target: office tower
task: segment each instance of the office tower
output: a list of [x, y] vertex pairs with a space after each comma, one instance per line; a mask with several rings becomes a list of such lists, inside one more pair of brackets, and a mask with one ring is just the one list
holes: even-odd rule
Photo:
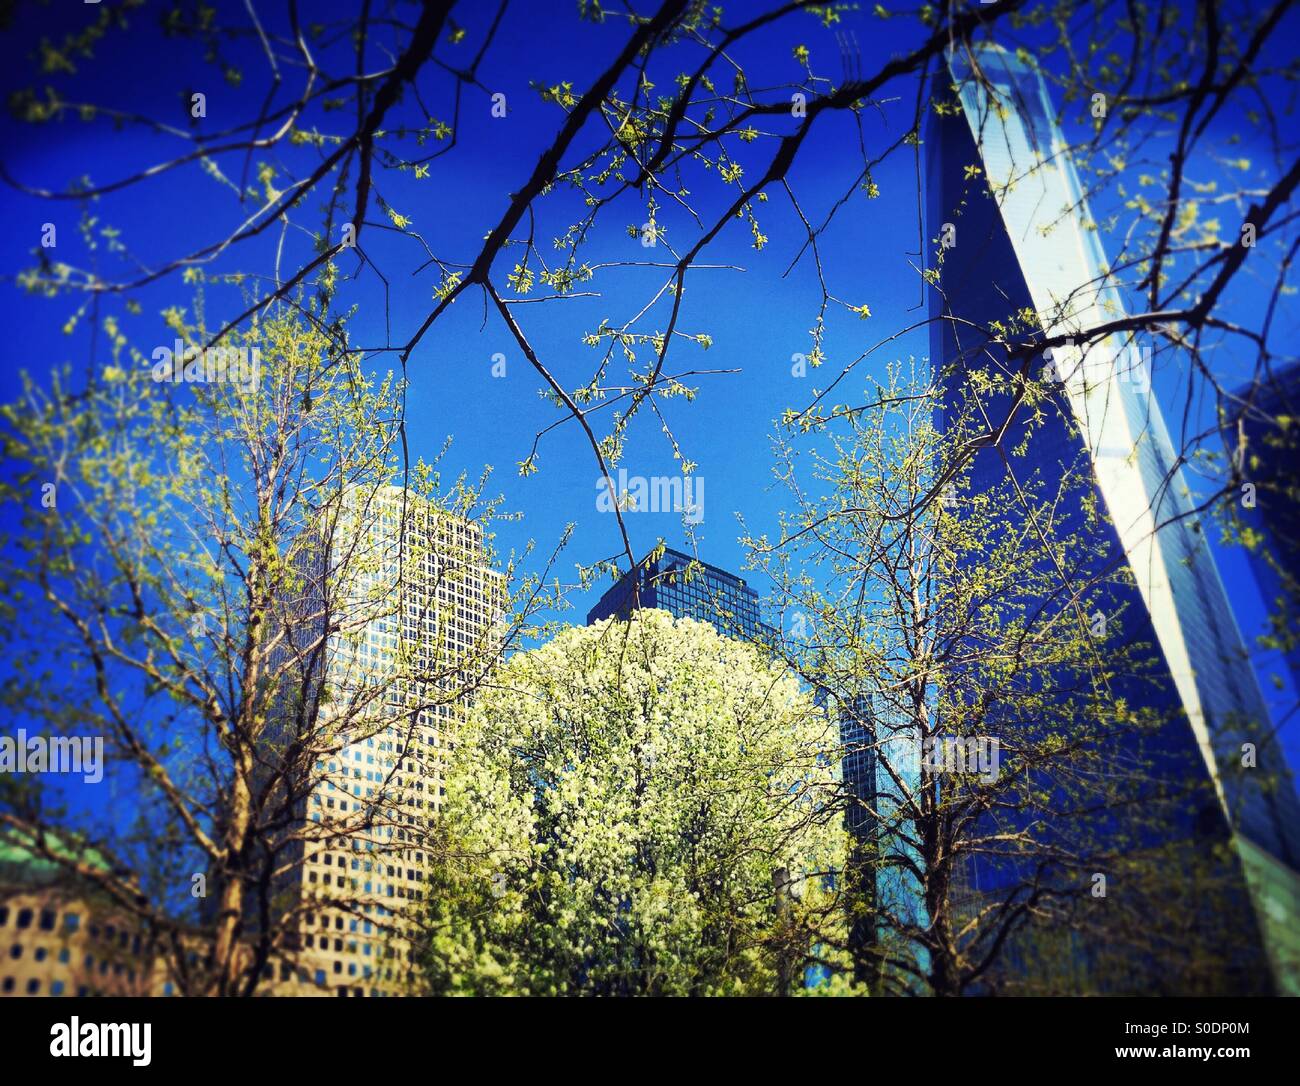
[[[1187, 819], [1161, 806], [1158, 826], [1139, 823], [1139, 832], [1190, 842], [1207, 857], [1225, 842], [1231, 849], [1216, 874], [1244, 903], [1239, 915], [1206, 918], [1194, 937], [1213, 942], [1216, 928], [1248, 929], [1223, 990], [1255, 991], [1268, 986], [1294, 991], [1300, 983], [1300, 806], [1277, 744], [1271, 741], [1267, 713], [1219, 574], [1194, 513], [1140, 350], [1117, 335], [1055, 350], [1044, 378], [1052, 383], [1054, 415], [1032, 433], [1022, 464], [1056, 480], [1082, 465], [1085, 469], [1070, 502], [1079, 509], [1094, 500], [1108, 513], [1107, 560], [1127, 566], [1134, 580], [1130, 589], [1116, 588], [1110, 606], [1125, 613], [1125, 638], [1154, 648], [1161, 692], [1133, 689], [1132, 698], [1170, 710], [1170, 720], [1142, 757], [1160, 759], [1152, 770], [1167, 781], [1199, 776], [1212, 800]], [[972, 78], [970, 56], [954, 53], [934, 88], [935, 98], [958, 107], [935, 115], [926, 134], [928, 234], [943, 246], [931, 302], [931, 356], [950, 406], [981, 376], [1024, 377], [1023, 370], [985, 330], [1033, 313], [1046, 335], [1075, 337], [1124, 315], [1124, 300], [1112, 277], [1041, 75], [1032, 62], [992, 45], [974, 51], [985, 82]], [[1012, 418], [999, 446], [976, 453], [970, 475], [974, 490], [1004, 478], [1007, 467], [999, 451], [1015, 450], [1026, 433], [1024, 415], [1013, 415], [1010, 395], [998, 393], [984, 403], [994, 424]], [[1243, 770], [1243, 743], [1258, 745], [1259, 771]], [[975, 887], [997, 888], [998, 871], [972, 871]], [[1136, 755], [1119, 738], [1107, 753], [1119, 763]]]
[[504, 577], [487, 566], [480, 527], [390, 486], [347, 492], [336, 521], [318, 532], [319, 542], [305, 549], [301, 568], [305, 590], [294, 609], [300, 621], [290, 636], [309, 644], [330, 617], [331, 633], [308, 695], [321, 700], [308, 777], [294, 792], [299, 842], [281, 889], [296, 920], [296, 968], [277, 977], [282, 991], [321, 991], [341, 995], [386, 995], [410, 991], [412, 954], [407, 935], [423, 906], [430, 823], [443, 798], [443, 769], [476, 684], [489, 672], [500, 652], [500, 621], [505, 599]]
[[[1300, 416], [1300, 363], [1294, 362], [1261, 378], [1254, 387], [1238, 391], [1240, 431], [1246, 442], [1246, 460], [1241, 466], [1242, 477], [1253, 489], [1252, 504], [1238, 503], [1238, 516], [1260, 536], [1251, 556], [1251, 567], [1258, 582], [1265, 607], [1287, 644], [1285, 655], [1296, 691], [1300, 693], [1300, 641], [1293, 626], [1300, 614], [1300, 442], [1294, 421]], [[1235, 453], [1239, 436], [1235, 424], [1226, 435], [1229, 449]]]
[[758, 595], [742, 578], [676, 550], [665, 548], [647, 555], [634, 570], [622, 576], [601, 598], [586, 616], [588, 625], [616, 616], [625, 619], [637, 608], [656, 608], [666, 610], [678, 618], [692, 618], [712, 624], [720, 634], [753, 643], [766, 643], [772, 631], [760, 621]]
[[[692, 618], [711, 623], [720, 634], [757, 644], [771, 644], [776, 632], [760, 620], [757, 593], [741, 578], [675, 550], [666, 549], [657, 557], [652, 551], [632, 573], [625, 574], [604, 594], [587, 616], [588, 626], [612, 617], [627, 618], [637, 607], [665, 609], [678, 618]], [[877, 871], [878, 844], [873, 813], [877, 806], [875, 739], [872, 730], [869, 698], [861, 694], [846, 704], [820, 688], [814, 696], [820, 709], [837, 716], [842, 754], [841, 772], [845, 796], [845, 827], [851, 838], [847, 868], [840, 876], [854, 885], [850, 897], [857, 911], [849, 919], [849, 945], [856, 962], [855, 979], [866, 984], [874, 981], [873, 963], [877, 934], [873, 914], [878, 892], [890, 893], [898, 880], [890, 877], [882, 881]], [[825, 979], [822, 971], [814, 969], [805, 978], [806, 985], [815, 987]]]
[[843, 875], [850, 905], [848, 948], [854, 962], [854, 979], [860, 983], [874, 984], [879, 968], [874, 960], [878, 937], [875, 917], [879, 892], [879, 840], [876, 814], [878, 801], [876, 744], [869, 697], [860, 694], [845, 702], [821, 688], [816, 695], [817, 705], [838, 717], [841, 755], [841, 778], [845, 796], [844, 824], [850, 839], [846, 868]]
[[[162, 958], [137, 919], [95, 887], [73, 885], [63, 865], [34, 854], [7, 837], [0, 837], [0, 996], [48, 996], [149, 995], [161, 991]], [[96, 854], [80, 853], [75, 858], [92, 869], [108, 872], [108, 863]], [[61, 842], [51, 841], [53, 849], [73, 855]]]
[[927, 922], [923, 888], [914, 873], [920, 860], [914, 845], [904, 840], [898, 829], [908, 822], [899, 787], [881, 763], [887, 761], [914, 792], [920, 785], [920, 764], [916, 746], [903, 729], [882, 723], [869, 693], [818, 687], [814, 702], [838, 724], [844, 809], [844, 826], [850, 838], [846, 866], [842, 878], [849, 910], [848, 949], [853, 961], [853, 978], [875, 994], [921, 993], [917, 975], [925, 972], [926, 952], [921, 946], [897, 934], [898, 927], [924, 928]]

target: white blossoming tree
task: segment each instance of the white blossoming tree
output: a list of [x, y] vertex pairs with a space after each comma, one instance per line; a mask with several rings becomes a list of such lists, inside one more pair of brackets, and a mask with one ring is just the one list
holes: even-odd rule
[[632, 619], [567, 630], [539, 649], [516, 655], [481, 699], [456, 751], [439, 828], [443, 848], [433, 879], [426, 967], [433, 989], [440, 992], [547, 994], [761, 994], [837, 990], [844, 961], [844, 911], [834, 877], [844, 864], [845, 836], [838, 790], [837, 732], [794, 678], [748, 645], [720, 636], [710, 625], [648, 609]]

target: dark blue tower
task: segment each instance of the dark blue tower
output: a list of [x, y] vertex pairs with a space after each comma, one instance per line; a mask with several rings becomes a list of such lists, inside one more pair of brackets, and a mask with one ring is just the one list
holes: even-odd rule
[[[1270, 733], [1268, 715], [1218, 571], [1179, 478], [1175, 455], [1139, 352], [1115, 335], [1090, 338], [1087, 332], [1124, 314], [1124, 300], [1110, 273], [1041, 74], [1032, 62], [991, 46], [976, 51], [982, 78], [974, 78], [968, 57], [955, 55], [933, 88], [936, 99], [951, 103], [957, 85], [957, 110], [934, 116], [927, 133], [927, 233], [943, 247], [931, 297], [931, 358], [951, 411], [976, 386], [994, 377], [997, 390], [981, 403], [994, 427], [1007, 423], [1000, 441], [976, 453], [969, 472], [973, 491], [1003, 482], [1009, 470], [1006, 451], [1018, 448], [1027, 431], [1008, 391], [1018, 382], [1039, 380], [1042, 364], [1008, 356], [995, 333], [1028, 312], [1047, 335], [1080, 339], [1052, 352], [1052, 415], [1033, 431], [1020, 465], [1054, 480], [1076, 476], [1070, 501], [1080, 510], [1072, 527], [1083, 527], [1083, 505], [1095, 504], [1109, 515], [1095, 568], [1068, 571], [1082, 584], [1117, 566], [1132, 572], [1131, 587], [1111, 587], [1107, 612], [1124, 613], [1123, 637], [1132, 645], [1149, 645], [1157, 680], [1125, 692], [1137, 703], [1164, 710], [1167, 723], [1137, 750], [1120, 730], [1106, 753], [1116, 766], [1147, 763], [1152, 769], [1149, 791], [1134, 783], [1128, 824], [1120, 802], [1097, 828], [1152, 843], [1174, 843], [1205, 859], [1230, 902], [1241, 902], [1232, 916], [1193, 917], [1186, 936], [1213, 956], [1221, 951], [1218, 930], [1231, 925], [1236, 935], [1219, 991], [1300, 991], [1300, 813], [1289, 768], [1282, 761], [1254, 774], [1239, 771], [1243, 745]], [[1016, 871], [991, 859], [968, 872], [973, 894], [993, 896], [1015, 881]], [[1191, 807], [1163, 802], [1158, 784], [1169, 781], [1200, 783]], [[1073, 952], [1085, 970], [1097, 949], [1083, 944]], [[1141, 967], [1121, 986], [1142, 988]], [[1279, 759], [1277, 744], [1260, 752]], [[1016, 969], [1014, 952], [1002, 968]]]
[[753, 643], [768, 643], [772, 632], [760, 619], [758, 595], [742, 578], [677, 550], [664, 548], [646, 555], [633, 571], [625, 574], [606, 592], [586, 616], [588, 625], [613, 617], [626, 618], [637, 608], [663, 609], [678, 618], [690, 618], [710, 623], [722, 635]]

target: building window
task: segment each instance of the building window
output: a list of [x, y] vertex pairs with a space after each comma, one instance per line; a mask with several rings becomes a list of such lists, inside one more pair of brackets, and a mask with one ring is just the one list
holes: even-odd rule
[[33, 978], [28, 981], [26, 988], [26, 994], [31, 995], [38, 994], [40, 986], [40, 980]]
[[74, 931], [78, 930], [80, 923], [80, 918], [79, 914], [73, 913], [67, 913], [64, 918], [65, 928], [69, 931]]
[[56, 980], [51, 983], [51, 996], [62, 996], [64, 989], [64, 982], [60, 980]]
[[40, 928], [44, 931], [53, 931], [55, 927], [57, 916], [56, 911], [49, 909], [42, 910], [40, 921]]
[[19, 911], [17, 915], [17, 927], [20, 929], [26, 929], [30, 927], [33, 917], [33, 909], [27, 908]]

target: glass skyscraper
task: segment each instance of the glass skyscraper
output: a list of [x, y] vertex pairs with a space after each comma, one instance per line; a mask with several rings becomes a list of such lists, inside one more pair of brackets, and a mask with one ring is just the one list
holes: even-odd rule
[[[1240, 507], [1239, 515], [1262, 539], [1252, 557], [1251, 565], [1266, 605], [1279, 625], [1293, 623], [1300, 608], [1300, 494], [1300, 442], [1293, 425], [1283, 425], [1279, 420], [1296, 419], [1300, 411], [1300, 362], [1293, 362], [1262, 379], [1255, 387], [1240, 390], [1237, 397], [1244, 404], [1240, 414], [1240, 427], [1246, 440], [1248, 459], [1242, 466], [1242, 477], [1256, 488], [1253, 505]], [[1300, 693], [1300, 643], [1288, 645], [1286, 659], [1296, 690]], [[1236, 430], [1227, 435], [1230, 448], [1236, 450]]]
[[[1216, 922], [1245, 933], [1222, 991], [1300, 991], [1300, 806], [1214, 560], [1198, 522], [1141, 353], [1118, 334], [1054, 349], [1046, 378], [1024, 369], [988, 330], [1031, 314], [1045, 335], [1084, 339], [1089, 329], [1115, 321], [1126, 313], [1041, 75], [1032, 61], [990, 45], [975, 51], [981, 78], [973, 77], [971, 56], [955, 52], [934, 87], [935, 98], [957, 106], [935, 114], [927, 132], [927, 234], [943, 247], [930, 299], [932, 361], [950, 409], [984, 378], [1052, 381], [1054, 414], [1033, 431], [1022, 464], [1054, 481], [1083, 466], [1071, 500], [1096, 504], [1108, 513], [1105, 562], [1131, 570], [1132, 585], [1113, 589], [1112, 607], [1124, 615], [1124, 637], [1156, 654], [1159, 690], [1133, 688], [1130, 698], [1168, 710], [1168, 722], [1141, 757], [1156, 758], [1153, 777], [1203, 781], [1208, 801], [1187, 816], [1147, 806], [1140, 832], [1186, 842], [1205, 856], [1226, 854], [1216, 870], [1221, 882], [1238, 887], [1241, 916], [1209, 918], [1188, 939], [1216, 940]], [[1000, 449], [1015, 448], [1027, 433], [1008, 392], [994, 392], [983, 405], [995, 423], [1010, 419]], [[1009, 467], [997, 446], [976, 453], [969, 478], [974, 490], [1003, 479]], [[1118, 734], [1108, 755], [1118, 765], [1138, 757]], [[972, 871], [976, 888], [997, 892], [998, 871]], [[1257, 770], [1243, 769], [1245, 744], [1257, 747]]]
[[612, 617], [627, 618], [637, 608], [664, 609], [677, 618], [690, 618], [709, 623], [722, 635], [753, 643], [764, 643], [770, 639], [770, 630], [760, 620], [758, 595], [742, 578], [676, 550], [665, 548], [646, 556], [633, 571], [625, 574], [606, 592], [586, 616], [588, 626]]

